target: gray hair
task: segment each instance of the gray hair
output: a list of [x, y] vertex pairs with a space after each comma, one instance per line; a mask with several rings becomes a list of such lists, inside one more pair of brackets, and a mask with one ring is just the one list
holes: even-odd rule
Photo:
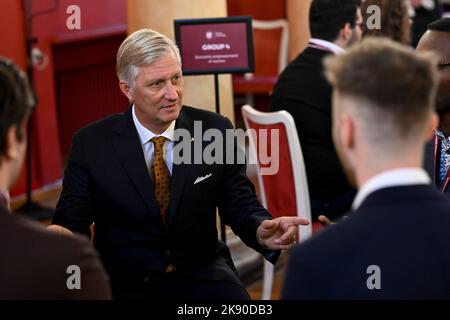
[[146, 66], [154, 62], [160, 58], [169, 54], [174, 53], [181, 66], [181, 59], [178, 47], [174, 43], [174, 42], [165, 36], [151, 29], [141, 29], [129, 35], [121, 45], [117, 53], [116, 72], [118, 79], [127, 82], [130, 87], [134, 87], [135, 80], [140, 67]]

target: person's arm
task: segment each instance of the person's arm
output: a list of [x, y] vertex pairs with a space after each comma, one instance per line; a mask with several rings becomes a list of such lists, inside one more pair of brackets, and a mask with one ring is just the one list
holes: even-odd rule
[[256, 231], [258, 240], [263, 246], [272, 250], [287, 250], [291, 248], [297, 241], [298, 229], [299, 225], [307, 225], [310, 223], [305, 219], [294, 216], [284, 216], [271, 220], [263, 221], [259, 226]]
[[52, 225], [48, 229], [59, 233], [66, 233], [75, 232], [83, 234], [90, 237], [90, 226], [94, 220], [92, 187], [86, 159], [86, 155], [83, 146], [83, 140], [79, 133], [74, 136], [72, 143], [72, 147], [67, 167], [64, 174], [63, 183], [63, 189], [54, 214]]
[[[256, 234], [256, 230], [262, 221], [273, 218], [266, 209], [262, 207], [257, 198], [253, 184], [246, 175], [246, 163], [236, 163], [236, 154], [243, 151], [238, 148], [236, 139], [235, 138], [233, 149], [235, 157], [235, 163], [231, 164], [225, 164], [224, 176], [221, 193], [221, 197], [219, 205], [219, 213], [223, 221], [232, 228], [233, 232], [239, 236], [246, 245], [260, 251], [261, 247], [257, 241]], [[229, 119], [225, 119], [223, 134], [225, 138], [225, 129], [234, 129]], [[224, 156], [227, 149], [224, 145]], [[231, 142], [227, 141], [225, 144]]]
[[[280, 250], [289, 248], [294, 242], [298, 224], [307, 224], [308, 222], [296, 217], [283, 217], [272, 220], [272, 216], [260, 203], [258, 199], [253, 185], [246, 175], [246, 163], [237, 163], [236, 157], [234, 163], [225, 165], [224, 179], [225, 183], [222, 187], [222, 199], [219, 208], [220, 215], [224, 222], [232, 228], [233, 232], [239, 236], [246, 245], [256, 250], [265, 256], [266, 259], [273, 263], [278, 259]], [[235, 138], [234, 145], [234, 154], [237, 155], [240, 151]], [[225, 129], [233, 129], [231, 122], [226, 118]], [[226, 148], [225, 153], [231, 148]]]

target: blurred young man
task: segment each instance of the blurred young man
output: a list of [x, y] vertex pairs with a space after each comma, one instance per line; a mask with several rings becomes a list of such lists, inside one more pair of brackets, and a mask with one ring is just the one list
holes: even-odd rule
[[352, 213], [346, 218], [299, 246], [292, 252], [283, 289], [283, 298], [288, 299], [450, 299], [450, 243], [447, 238], [450, 227], [450, 201], [432, 186], [428, 175], [422, 168], [424, 146], [437, 122], [434, 107], [438, 81], [437, 62], [430, 54], [416, 54], [410, 49], [386, 39], [367, 39], [344, 54], [327, 60], [325, 66], [327, 77], [333, 85], [333, 137], [339, 157], [348, 177], [357, 187], [358, 191], [352, 206]]
[[0, 299], [12, 299], [16, 300], [27, 299], [109, 299], [111, 295], [107, 276], [93, 248], [87, 240], [76, 237], [61, 236], [51, 233], [38, 224], [26, 220], [11, 213], [8, 208], [9, 190], [19, 175], [26, 150], [26, 125], [34, 103], [34, 98], [24, 74], [14, 65], [10, 61], [0, 57]]

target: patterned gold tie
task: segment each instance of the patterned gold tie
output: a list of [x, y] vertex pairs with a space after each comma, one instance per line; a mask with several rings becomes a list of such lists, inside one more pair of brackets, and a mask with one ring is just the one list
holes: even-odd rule
[[151, 139], [154, 145], [154, 156], [151, 170], [152, 172], [152, 178], [154, 186], [154, 192], [155, 198], [159, 206], [160, 210], [160, 214], [162, 219], [164, 223], [167, 223], [167, 210], [169, 206], [170, 186], [170, 174], [166, 164], [164, 160], [163, 154], [163, 149], [166, 138], [161, 136], [159, 137], [155, 137]]

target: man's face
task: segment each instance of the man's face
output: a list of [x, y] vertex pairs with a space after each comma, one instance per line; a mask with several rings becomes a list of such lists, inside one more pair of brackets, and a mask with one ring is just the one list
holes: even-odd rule
[[357, 11], [355, 21], [355, 25], [353, 29], [352, 30], [352, 34], [350, 39], [348, 43], [348, 47], [354, 44], [359, 42], [362, 38], [362, 29], [363, 19], [362, 14], [360, 8], [358, 8]]
[[415, 51], [433, 51], [439, 58], [439, 90], [438, 88], [436, 107], [437, 111], [441, 110], [450, 109], [450, 32], [432, 31], [428, 30], [422, 37]]
[[349, 124], [343, 120], [344, 116], [345, 104], [345, 99], [337, 90], [333, 90], [332, 104], [332, 133], [335, 149], [343, 170], [346, 176], [348, 181], [352, 186], [356, 186], [356, 178], [353, 166], [349, 160], [347, 146], [347, 142], [344, 136], [350, 132], [343, 132], [349, 129], [345, 127]]
[[136, 115], [143, 125], [156, 133], [163, 132], [170, 124], [170, 123], [178, 118], [182, 106], [183, 86], [183, 81], [181, 67], [175, 55], [172, 53], [162, 57], [151, 64], [140, 68], [136, 77], [134, 87], [130, 90], [132, 98], [134, 102]]

